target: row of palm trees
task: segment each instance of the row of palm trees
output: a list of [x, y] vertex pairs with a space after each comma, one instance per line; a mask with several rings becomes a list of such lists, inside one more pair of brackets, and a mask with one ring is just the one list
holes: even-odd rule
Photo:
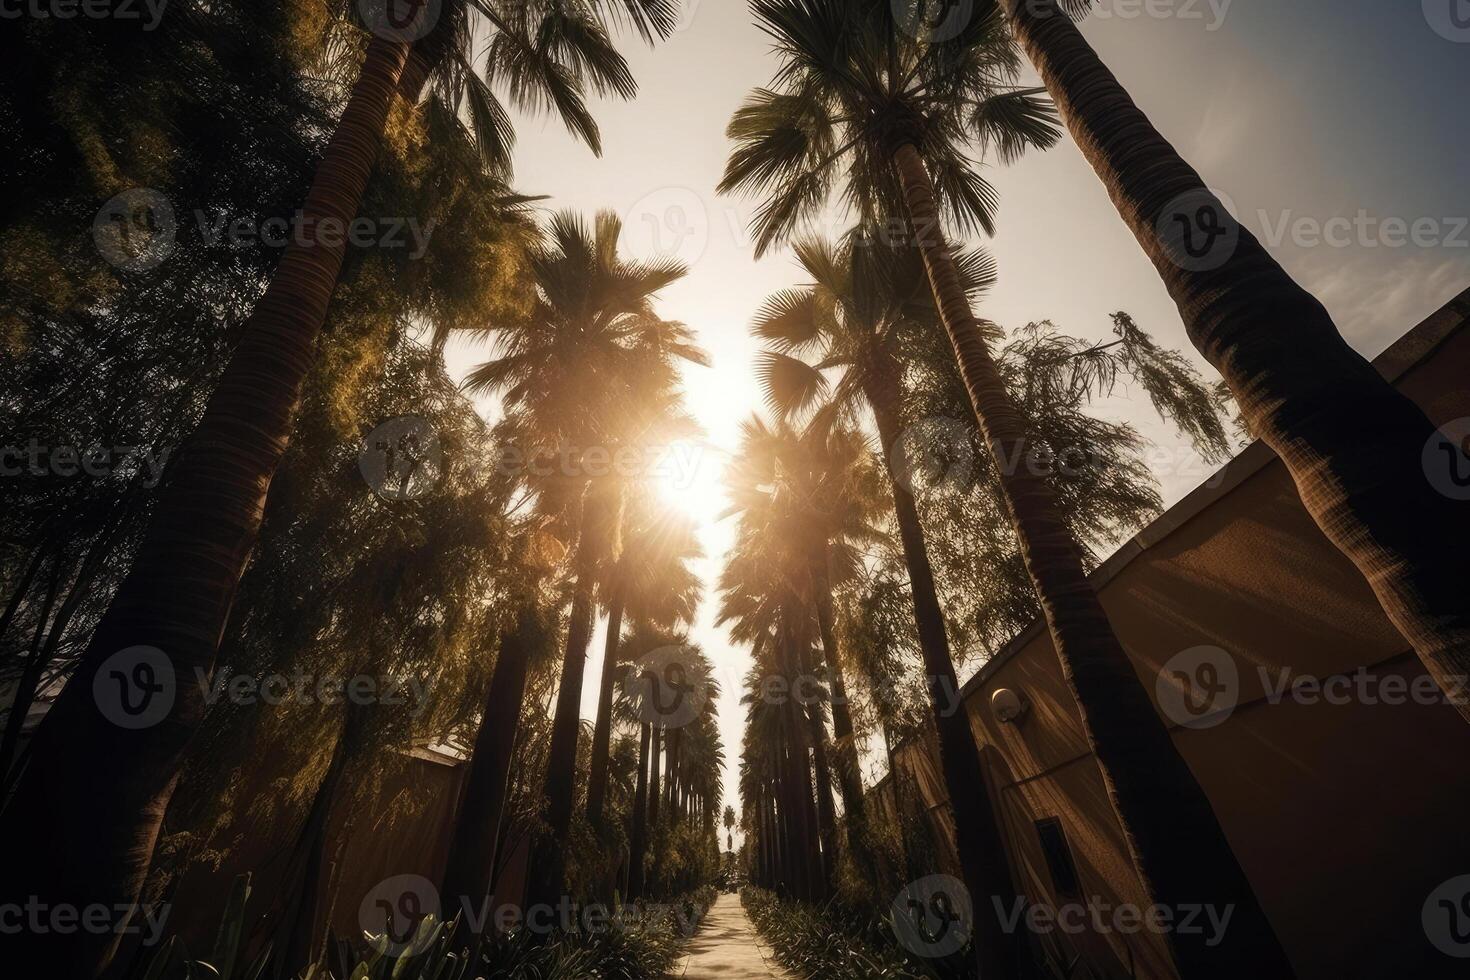
[[[1423, 474], [1420, 451], [1434, 430], [1427, 418], [1348, 347], [1319, 303], [1298, 287], [1245, 230], [1224, 264], [1201, 271], [1164, 232], [1179, 201], [1235, 227], [1196, 173], [1158, 135], [1055, 2], [977, 2], [960, 32], [926, 38], [887, 0], [752, 0], [751, 9], [782, 60], [773, 88], [757, 90], [731, 123], [734, 150], [723, 188], [764, 193], [756, 225], [759, 252], [785, 240], [835, 194], [870, 228], [903, 213], [986, 441], [1007, 455], [1027, 438], [971, 307], [974, 273], [946, 242], [941, 220], [963, 232], [991, 228], [995, 194], [976, 171], [966, 148], [977, 143], [1008, 159], [1056, 141], [1055, 114], [1040, 92], [1016, 86], [1021, 48], [1031, 59], [1070, 130], [1177, 301], [1192, 341], [1225, 378], [1252, 428], [1283, 457], [1312, 516], [1362, 571], [1431, 674], [1445, 684], [1470, 669], [1470, 605], [1446, 556], [1467, 531], [1467, 508], [1436, 493]], [[189, 676], [212, 667], [234, 594], [258, 532], [265, 496], [291, 436], [292, 416], [343, 260], [342, 245], [290, 246], [244, 328], [234, 356], [173, 473], [134, 562], [31, 750], [31, 762], [0, 824], [13, 840], [58, 835], [72, 844], [65, 852], [23, 853], [6, 891], [75, 904], [127, 904], [137, 899], [186, 745], [204, 712]], [[1203, 793], [1173, 746], [1096, 600], [1047, 483], [1026, 473], [1007, 473], [1006, 492], [1023, 555], [1138, 870], [1153, 899], [1170, 906], [1203, 897], [1237, 906], [1236, 926], [1220, 948], [1172, 936], [1179, 965], [1190, 976], [1229, 976], [1247, 963], [1288, 975], [1282, 955]], [[678, 15], [674, 0], [453, 1], [419, 41], [390, 32], [374, 37], [303, 206], [307, 223], [355, 216], [398, 97], [468, 119], [487, 166], [508, 169], [513, 132], [497, 89], [518, 108], [553, 111], [595, 149], [598, 137], [583, 92], [632, 95], [633, 81], [607, 33], [621, 19], [650, 39], [670, 33]], [[627, 496], [615, 485], [570, 481], [576, 580], [552, 750], [553, 765], [574, 760], [579, 736], [575, 712], [595, 598], [596, 569], [617, 555]], [[978, 895], [1007, 891], [972, 733], [962, 719], [936, 719], [967, 879]], [[180, 696], [165, 724], [126, 733], [109, 724], [89, 696], [98, 667], [117, 649], [153, 645], [168, 653]], [[950, 682], [955, 672], [937, 605], [928, 602], [921, 542], [896, 491], [894, 505], [912, 578], [915, 620], [931, 685]], [[536, 419], [522, 349], [511, 348], [480, 384], [507, 395], [524, 386], [510, 424], [584, 439], [573, 408], [544, 406]], [[618, 307], [621, 326], [589, 325], [626, 358], [668, 367], [693, 349], [663, 322], [633, 326], [633, 305]], [[777, 617], [763, 642], [788, 669], [810, 654], [810, 623], [794, 610]], [[113, 937], [89, 937], [57, 947], [77, 974], [98, 972], [111, 954]], [[569, 826], [574, 798], [566, 786], [547, 785], [551, 830]], [[595, 400], [617, 381], [592, 370], [561, 391]], [[896, 367], [880, 357], [870, 365], [880, 382], [866, 397], [883, 432], [882, 372]], [[987, 968], [1009, 970], [1004, 943], [979, 943]], [[544, 259], [578, 264], [566, 239]], [[487, 61], [470, 59], [472, 38], [488, 43]], [[539, 888], [556, 888], [554, 859]], [[790, 363], [771, 359], [772, 379]]]
[[[602, 601], [619, 628], [629, 602], [666, 601], [637, 592], [661, 532], [656, 515], [632, 515], [646, 540], [624, 557], [623, 536], [629, 525], [629, 479], [621, 472], [593, 476], [585, 455], [596, 451], [615, 459], [627, 449], [646, 455], [649, 447], [688, 435], [693, 426], [680, 405], [676, 362], [707, 363], [684, 325], [661, 319], [652, 308], [653, 295], [688, 272], [677, 262], [640, 263], [623, 259], [616, 249], [622, 225], [616, 216], [604, 211], [590, 228], [577, 216], [560, 212], [549, 222], [547, 246], [534, 252], [529, 266], [538, 294], [522, 320], [493, 325], [497, 357], [470, 372], [467, 388], [499, 395], [508, 416], [504, 426], [526, 460], [545, 457], [563, 460], [537, 489], [540, 500], [564, 502], [572, 542], [573, 594], [547, 772], [569, 774], [575, 765], [587, 650], [592, 634], [599, 579], [609, 582]], [[553, 901], [562, 891], [561, 843], [571, 829], [574, 803], [572, 779], [547, 780], [549, 843], [537, 862], [532, 901]], [[697, 587], [686, 581], [665, 617], [670, 625], [691, 619]], [[618, 629], [609, 628], [609, 657], [598, 703], [610, 705]], [[594, 744], [606, 756], [609, 726], [602, 720]], [[593, 759], [593, 779], [605, 780], [605, 760]], [[595, 786], [588, 803], [600, 811], [604, 787]], [[689, 556], [688, 545], [673, 552], [675, 564]]]
[[[771, 428], [755, 418], [747, 422], [728, 477], [732, 514], [739, 514], [737, 538], [722, 575], [719, 622], [729, 624], [732, 640], [752, 645], [757, 666], [746, 682], [747, 730], [741, 777], [746, 811], [758, 822], [753, 844], [767, 863], [761, 882], [787, 881], [792, 895], [810, 900], [828, 897], [837, 891], [837, 817], [832, 792], [834, 774], [841, 797], [847, 850], [870, 882], [874, 877], [855, 729], [848, 707], [844, 669], [836, 638], [832, 590], [857, 576], [866, 546], [882, 542], [886, 537], [879, 525], [885, 506], [865, 438], [851, 427], [802, 435], [784, 423]], [[831, 705], [834, 739], [829, 753], [824, 709]], [[821, 675], [826, 689], [804, 693], [802, 683]], [[777, 841], [789, 859], [778, 876], [774, 867]], [[771, 697], [769, 679], [784, 678], [783, 693]], [[816, 774], [809, 772], [808, 751]]]
[[[168, 482], [133, 564], [94, 632], [76, 672], [30, 747], [31, 761], [0, 824], [20, 840], [50, 835], [73, 844], [46, 857], [32, 851], [8, 876], [6, 896], [44, 895], [51, 904], [128, 906], [138, 898], [188, 743], [205, 712], [198, 688], [187, 679], [212, 669], [232, 599], [257, 537], [266, 494], [291, 438], [292, 420], [343, 261], [346, 243], [339, 236], [289, 244], [249, 319], [240, 328], [236, 350]], [[631, 98], [637, 87], [608, 33], [616, 22], [631, 23], [646, 40], [667, 36], [677, 23], [677, 0], [578, 0], [574, 3], [512, 0], [457, 0], [432, 6], [411, 0], [390, 0], [392, 22], [429, 30], [380, 30], [368, 39], [357, 78], [318, 166], [300, 213], [307, 228], [332, 219], [341, 227], [357, 215], [396, 101], [404, 99], [439, 117], [468, 119], [485, 167], [509, 174], [514, 133], [504, 100], [526, 112], [550, 111], [596, 151], [599, 133], [585, 103], [586, 91]], [[148, 645], [165, 651], [174, 676], [161, 679], [178, 693], [166, 723], [124, 732], [109, 723], [89, 696], [98, 667], [117, 650]], [[94, 975], [106, 967], [118, 937], [89, 935], [64, 941], [31, 933], [25, 940], [74, 975]], [[358, 5], [335, 0], [330, 13], [346, 19]]]
[[[987, 228], [994, 197], [966, 153], [975, 142], [1008, 157], [1056, 142], [1053, 112], [1037, 91], [1016, 87], [1019, 43], [1033, 60], [1075, 140], [1095, 167], [1178, 303], [1193, 342], [1222, 373], [1251, 427], [1283, 456], [1313, 517], [1369, 578], [1390, 616], [1446, 689], [1470, 659], [1470, 601], [1456, 585], [1446, 542], [1463, 539], [1470, 510], [1434, 492], [1418, 458], [1435, 427], [1346, 345], [1319, 303], [1294, 284], [1248, 233], [1220, 268], [1199, 271], [1178, 241], [1161, 232], [1180, 202], [1235, 226], [1221, 205], [1150, 125], [1055, 2], [976, 2], [961, 29], [926, 35], [899, 22], [904, 4], [836, 0], [753, 0], [751, 7], [781, 61], [772, 88], [756, 90], [729, 125], [735, 145], [722, 188], [763, 195], [754, 225], [758, 252], [786, 239], [837, 194], [871, 228], [904, 213], [981, 431], [997, 458], [1015, 458], [1028, 434], [993, 360], [985, 326], [972, 312], [972, 276], [946, 241], [940, 219]], [[1151, 899], [1171, 908], [1202, 897], [1235, 907], [1240, 918], [1227, 941], [1212, 949], [1188, 937], [1170, 936], [1178, 966], [1186, 976], [1234, 976], [1249, 968], [1290, 976], [1290, 966], [1201, 788], [1169, 736], [1098, 602], [1050, 485], [1018, 468], [1001, 474], [1009, 511], [1034, 588], [1137, 870]], [[1009, 897], [1011, 885], [968, 720], [943, 713], [938, 682], [953, 683], [954, 670], [922, 545], [899, 488], [895, 494], [924, 659], [932, 685], [943, 767], [959, 829], [960, 859], [967, 882], [977, 894]], [[777, 408], [789, 412], [811, 406], [826, 384], [791, 359], [772, 357], [765, 374]], [[820, 318], [783, 296], [767, 330], [788, 349], [821, 343]], [[1015, 975], [1016, 962], [996, 923], [981, 915], [975, 940], [982, 975]], [[885, 447], [893, 446], [892, 402], [868, 393]], [[880, 358], [870, 368], [880, 376], [895, 369]], [[1070, 13], [1082, 14], [1088, 3], [1069, 0]], [[874, 233], [857, 232], [866, 250]]]
[[[681, 264], [634, 262], [619, 255], [620, 221], [605, 211], [591, 223], [564, 211], [550, 218], [543, 243], [527, 256], [535, 296], [521, 315], [502, 319], [478, 332], [494, 340], [494, 356], [467, 375], [468, 390], [497, 394], [506, 413], [496, 430], [535, 506], [525, 533], [527, 577], [515, 602], [515, 624], [503, 633], [470, 763], [465, 797], [448, 866], [445, 894], [474, 908], [484, 901], [493, 883], [515, 724], [525, 692], [529, 639], [564, 601], [569, 606], [542, 793], [545, 804], [526, 901], [555, 905], [571, 884], [605, 898], [643, 895], [649, 874], [645, 859], [656, 832], [675, 825], [696, 824], [712, 841], [723, 757], [712, 703], [706, 703], [687, 731], [641, 717], [637, 686], [629, 684], [627, 665], [659, 648], [676, 647], [699, 659], [684, 633], [698, 606], [702, 585], [689, 566], [701, 555], [691, 522], [665, 511], [649, 481], [658, 448], [695, 431], [678, 395], [678, 362], [705, 363], [687, 328], [657, 315], [653, 297], [688, 271]], [[639, 754], [628, 828], [608, 825], [614, 729], [639, 725]], [[589, 749], [585, 817], [607, 859], [605, 866], [570, 875], [566, 859], [574, 830], [580, 751]], [[606, 644], [590, 741], [583, 730], [581, 714], [588, 648], [599, 607], [607, 616]], [[568, 597], [544, 594], [557, 562], [566, 564]], [[596, 459], [637, 459], [646, 465], [605, 467]], [[616, 860], [623, 831], [629, 842], [626, 866]]]
[[[358, 564], [347, 583], [313, 582], [311, 592], [350, 587], [367, 607], [423, 585], [422, 565], [474, 586], [444, 590], [427, 605], [417, 632], [398, 650], [384, 624], [369, 616], [348, 618], [337, 628], [380, 632], [372, 636], [370, 662], [386, 670], [416, 656], [465, 664], [455, 647], [468, 624], [484, 624], [483, 662], [494, 661], [471, 742], [474, 747], [442, 892], [451, 908], [474, 908], [484, 901], [517, 814], [507, 813], [517, 765], [534, 764], [540, 747], [517, 739], [517, 723], [532, 713], [527, 685], [541, 673], [543, 650], [556, 642], [563, 606], [591, 619], [598, 594], [611, 619], [604, 689], [620, 661], [623, 611], [630, 623], [630, 651], [641, 633], [663, 628], [663, 645], [680, 643], [699, 594], [687, 563], [697, 556], [690, 526], [649, 510], [644, 475], [637, 471], [593, 479], [581, 453], [615, 456], [626, 447], [639, 459], [690, 427], [675, 389], [674, 360], [704, 360], [683, 327], [656, 316], [650, 301], [656, 290], [685, 273], [681, 266], [626, 263], [616, 253], [619, 225], [606, 214], [590, 225], [571, 215], [556, 215], [545, 232], [512, 222], [523, 199], [496, 194], [496, 230], [530, 232], [515, 239], [513, 294], [493, 307], [498, 356], [475, 372], [471, 387], [502, 392], [509, 414], [494, 433], [511, 473], [524, 496], [512, 507], [500, 495], [515, 496], [481, 459], [479, 432], [452, 441], [457, 467], [476, 472], [488, 489], [464, 492], [464, 508], [409, 539], [387, 562]], [[625, 727], [628, 706], [602, 700], [593, 738], [581, 734], [575, 701], [551, 719], [575, 765], [534, 774], [538, 799], [573, 798], [578, 773], [589, 770], [602, 792], [588, 795], [589, 825], [628, 823], [654, 845], [646, 871], [657, 888], [704, 879], [709, 867], [667, 868], [669, 828], [696, 827], [712, 851], [723, 755], [711, 705], [667, 750], [669, 779], [634, 813]], [[328, 938], [320, 888], [330, 865], [328, 815], [348, 806], [355, 779], [370, 781], [392, 765], [378, 713], [355, 706], [310, 745], [326, 749], [326, 769], [310, 790], [308, 812], [288, 856], [285, 880], [265, 917], [280, 974], [293, 974], [319, 961]], [[316, 609], [337, 610], [325, 602], [279, 613], [272, 626], [319, 654], [331, 637]], [[333, 487], [332, 503], [357, 516], [370, 515], [375, 504], [352, 466], [348, 488]], [[91, 972], [98, 949], [70, 944], [50, 961], [69, 972]], [[301, 508], [297, 473], [268, 498], [278, 516]], [[473, 413], [466, 401], [437, 389], [428, 397], [438, 414]], [[393, 513], [405, 520], [450, 509], [414, 500]], [[478, 547], [506, 562], [433, 562]], [[637, 769], [657, 771], [662, 750], [645, 744]], [[466, 193], [458, 200], [480, 218], [487, 217], [482, 199]], [[212, 711], [211, 736], [240, 721]], [[435, 327], [459, 322], [450, 305], [436, 309]], [[211, 759], [207, 752], [190, 751], [191, 778]], [[621, 826], [608, 826], [604, 850], [616, 854]], [[469, 250], [476, 274], [503, 273]], [[423, 375], [441, 381], [441, 351], [421, 351], [438, 368]], [[319, 568], [307, 536], [301, 568]], [[221, 662], [234, 671], [243, 667], [232, 648]], [[223, 630], [227, 647], [239, 639], [239, 623]], [[263, 574], [259, 548], [250, 567], [257, 582]], [[468, 135], [461, 129], [453, 149], [456, 160]], [[430, 97], [426, 130], [439, 118]], [[432, 735], [439, 738], [450, 725], [442, 717]], [[617, 867], [582, 873], [616, 877]], [[284, 581], [273, 590], [300, 599]], [[9, 720], [15, 727], [26, 713], [24, 704]], [[314, 460], [327, 454], [316, 444], [307, 451]], [[595, 403], [582, 397], [588, 389], [603, 394]], [[570, 589], [560, 573], [571, 565]]]

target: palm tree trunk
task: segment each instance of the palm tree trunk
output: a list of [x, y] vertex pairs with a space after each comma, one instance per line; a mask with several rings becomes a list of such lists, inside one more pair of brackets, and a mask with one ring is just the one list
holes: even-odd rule
[[663, 737], [663, 729], [657, 725], [653, 725], [651, 744], [648, 813], [648, 831], [651, 836], [659, 826], [661, 802], [661, 761]]
[[577, 577], [572, 596], [572, 613], [566, 629], [566, 655], [562, 662], [562, 679], [557, 687], [556, 714], [551, 722], [551, 745], [548, 749], [544, 796], [547, 806], [547, 834], [537, 845], [537, 860], [531, 886], [531, 901], [553, 905], [563, 888], [564, 847], [572, 832], [572, 810], [576, 795], [576, 744], [582, 732], [582, 683], [587, 672], [587, 646], [592, 637], [592, 592], [597, 584], [597, 567], [609, 547], [609, 534], [622, 517], [622, 490], [589, 483], [582, 496], [575, 556], [572, 561]]
[[365, 714], [364, 706], [348, 704], [344, 711], [342, 727], [330, 761], [295, 843], [277, 901], [278, 912], [266, 918], [275, 920], [276, 935], [272, 945], [280, 952], [274, 959], [275, 977], [296, 977], [320, 959], [326, 944], [327, 913], [322, 893], [328, 843], [327, 834], [331, 812], [338, 795], [349, 760], [357, 750]]
[[[820, 702], [813, 705], [801, 706], [800, 711], [806, 717], [813, 748], [812, 768], [816, 788], [821, 877], [824, 898], [835, 893], [838, 873], [836, 816], [831, 774], [826, 747], [826, 732]], [[808, 628], [799, 628], [793, 631], [793, 658], [800, 671], [800, 676], [811, 676], [812, 666], [809, 661]], [[806, 609], [798, 606], [794, 613], [798, 622], [807, 623]]]
[[787, 680], [786, 690], [794, 693], [785, 698], [785, 756], [786, 794], [791, 816], [791, 855], [796, 871], [796, 897], [805, 901], [814, 901], [820, 897], [825, 883], [820, 846], [821, 829], [812, 776], [812, 763], [807, 742], [811, 735], [805, 709], [794, 696], [801, 676], [801, 665], [796, 652], [796, 631], [789, 606], [783, 615], [779, 631], [781, 668]]
[[812, 768], [817, 794], [818, 839], [820, 843], [819, 866], [823, 900], [835, 893], [838, 873], [836, 816], [830, 771], [826, 750], [824, 726], [819, 715], [807, 712], [813, 743], [813, 755]]
[[537, 611], [529, 603], [518, 612], [514, 629], [501, 637], [496, 661], [469, 764], [441, 890], [446, 919], [460, 912], [471, 936], [480, 936], [485, 926], [496, 861], [517, 728], [525, 695], [530, 655], [539, 635]]
[[774, 800], [769, 794], [771, 789], [767, 787], [767, 795], [762, 806], [760, 829], [762, 837], [762, 855], [764, 862], [762, 869], [764, 879], [760, 883], [765, 889], [773, 889], [778, 876], [777, 838]]
[[768, 889], [775, 889], [781, 866], [778, 848], [779, 836], [776, 832], [776, 801], [770, 793], [770, 786], [766, 786], [766, 804], [760, 814], [761, 826], [761, 834], [764, 840], [764, 853], [766, 857], [765, 880], [759, 884]]
[[[1178, 307], [1192, 343], [1226, 380], [1252, 432], [1268, 443], [1288, 467], [1304, 505], [1325, 534], [1363, 573], [1387, 614], [1464, 717], [1470, 721], [1470, 600], [1459, 555], [1470, 541], [1470, 506], [1440, 492], [1426, 474], [1426, 450], [1437, 429], [1418, 407], [1348, 346], [1321, 303], [1295, 283], [1249, 231], [1238, 224], [1191, 166], [1163, 138], [1053, 0], [1012, 0], [1011, 26], [1050, 91], [1073, 137], [1159, 273]], [[1433, 460], [1447, 481], [1456, 462], [1448, 453]]]
[[1218, 945], [1207, 947], [1203, 936], [1170, 933], [1177, 961], [1186, 976], [1239, 976], [1248, 968], [1281, 977], [1292, 976], [1286, 957], [1204, 793], [1179, 751], [1116, 636], [1086, 574], [1079, 551], [1046, 480], [1022, 467], [1005, 467], [998, 461], [1022, 458], [1027, 436], [1021, 417], [998, 372], [970, 307], [949, 249], [940, 230], [932, 183], [916, 148], [906, 143], [894, 156], [937, 303], [953, 346], [982, 432], [993, 453], [1026, 567], [1039, 597], [1064, 674], [1076, 700], [1083, 725], [1144, 886], [1153, 901], [1173, 909], [1202, 902], [1236, 909], [1234, 928]]
[[781, 849], [783, 857], [782, 892], [785, 897], [806, 901], [810, 897], [806, 834], [799, 815], [805, 810], [800, 806], [789, 734], [786, 738], [777, 750], [779, 770], [779, 816], [781, 827]]
[[554, 904], [563, 887], [563, 850], [572, 825], [572, 806], [576, 791], [576, 744], [582, 729], [582, 677], [587, 671], [587, 644], [592, 635], [592, 557], [584, 526], [576, 560], [576, 590], [572, 598], [572, 616], [567, 624], [566, 655], [562, 662], [562, 682], [557, 690], [556, 715], [551, 722], [551, 747], [548, 752], [543, 796], [547, 805], [547, 834], [538, 845], [537, 872], [532, 880], [531, 902]]
[[674, 728], [667, 732], [665, 739], [667, 748], [667, 762], [665, 776], [666, 798], [664, 804], [671, 824], [679, 822], [679, 814], [677, 806], [681, 772], [682, 729]]
[[588, 820], [594, 828], [602, 828], [609, 769], [612, 722], [612, 707], [618, 667], [618, 651], [624, 607], [620, 591], [614, 595], [609, 611], [597, 715], [593, 737], [587, 805]]
[[897, 820], [899, 842], [902, 855], [903, 874], [913, 874], [913, 851], [908, 838], [907, 824], [904, 818], [903, 785], [888, 724], [884, 722], [882, 727], [886, 757], [888, 762], [889, 778], [893, 785], [894, 801], [894, 810]]
[[641, 897], [644, 889], [644, 861], [647, 849], [649, 782], [649, 757], [652, 744], [652, 726], [646, 722], [641, 725], [640, 743], [630, 837], [630, 849], [628, 885], [628, 898], [632, 900]]
[[[901, 437], [897, 364], [890, 359], [880, 364], [864, 391], [874, 413], [891, 484], [896, 517], [907, 568], [917, 630], [937, 732], [941, 767], [955, 820], [957, 849], [964, 881], [979, 909], [989, 909], [994, 900], [1009, 908], [1017, 896], [1005, 846], [989, 796], [980, 753], [965, 709], [952, 703], [960, 688], [945, 629], [944, 618], [914, 498], [897, 471], [892, 449]], [[1009, 977], [1017, 974], [1016, 937], [1008, 935], [996, 915], [976, 915], [975, 943], [981, 976]]]
[[788, 763], [791, 772], [796, 834], [799, 848], [793, 855], [802, 864], [803, 900], [820, 901], [824, 887], [820, 847], [820, 827], [813, 782], [810, 752], [806, 744], [807, 736], [798, 712], [793, 710], [792, 725], [793, 738], [788, 745]]
[[773, 838], [776, 861], [776, 875], [772, 888], [785, 897], [794, 897], [800, 889], [799, 866], [793, 857], [792, 851], [795, 835], [786, 780], [785, 759], [785, 745], [778, 748], [776, 761], [779, 768], [774, 786], [775, 796], [773, 800]]
[[[0, 825], [9, 840], [65, 839], [64, 850], [33, 848], [10, 870], [0, 898], [25, 901], [32, 895], [51, 906], [132, 905], [138, 896], [187, 743], [204, 715], [203, 694], [194, 674], [210, 671], [236, 588], [258, 532], [267, 489], [289, 441], [295, 407], [345, 254], [345, 235], [289, 245], [268, 288], [244, 326], [239, 346], [171, 473], [132, 567], [94, 633], [78, 669], [31, 746], [31, 760]], [[320, 229], [325, 221], [344, 229], [358, 211], [380, 145], [409, 44], [378, 38], [372, 41], [348, 103], [316, 172], [303, 209], [307, 228]], [[167, 655], [171, 672], [158, 680], [174, 699], [165, 721], [142, 729], [122, 729], [104, 717], [91, 693], [100, 666], [118, 651], [137, 646], [157, 647]], [[28, 933], [20, 940], [58, 975], [93, 976], [105, 968], [119, 938], [111, 933], [66, 935]]]
[[819, 631], [831, 689], [834, 744], [837, 755], [839, 787], [843, 799], [849, 849], [860, 872], [870, 882], [876, 882], [876, 868], [866, 842], [866, 807], [862, 786], [854, 729], [850, 712], [835, 630], [832, 601], [824, 551], [815, 562], [815, 601]]

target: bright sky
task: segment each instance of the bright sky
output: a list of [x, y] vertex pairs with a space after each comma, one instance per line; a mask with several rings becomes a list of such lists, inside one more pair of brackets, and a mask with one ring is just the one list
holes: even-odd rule
[[[1104, 0], [1083, 31], [1156, 123], [1292, 273], [1326, 304], [1353, 345], [1372, 356], [1470, 283], [1470, 187], [1464, 179], [1470, 151], [1462, 99], [1470, 87], [1470, 29], [1456, 28], [1448, 13], [1459, 0], [1275, 0]], [[663, 294], [663, 315], [689, 323], [713, 358], [714, 368], [688, 372], [688, 401], [712, 443], [677, 499], [705, 521], [703, 575], [710, 588], [692, 637], [717, 664], [725, 695], [719, 706], [727, 754], [726, 801], [739, 808], [736, 777], [742, 722], [737, 690], [751, 659], [714, 626], [713, 588], [733, 528], [714, 522], [723, 505], [717, 490], [723, 451], [734, 447], [738, 422], [758, 407], [747, 324], [767, 294], [801, 280], [789, 253], [754, 261], [746, 226], [753, 204], [714, 194], [729, 149], [723, 128], [750, 87], [767, 84], [775, 65], [767, 44], [739, 0], [688, 0], [680, 33], [652, 50], [625, 45], [642, 93], [635, 102], [596, 105], [605, 147], [601, 160], [565, 135], [559, 123], [521, 122], [516, 156], [520, 191], [551, 195], [550, 208], [617, 209], [626, 224], [624, 251], [631, 255], [675, 254], [691, 266], [690, 275]], [[1074, 335], [1103, 338], [1111, 328], [1106, 314], [1125, 309], [1161, 342], [1188, 350], [1178, 313], [1075, 146], [1068, 140], [1048, 153], [986, 174], [1001, 191], [1000, 229], [988, 246], [1000, 260], [1001, 282], [980, 313], [1008, 328], [1048, 317]], [[1156, 473], [1170, 504], [1209, 474], [1154, 417], [1145, 397], [1123, 394], [1098, 410], [1133, 422], [1179, 460]], [[601, 626], [592, 646], [583, 715], [593, 717], [603, 641]], [[449, 351], [457, 375], [484, 358], [486, 349], [461, 345]], [[1353, 222], [1347, 238], [1323, 233], [1323, 223], [1335, 218]], [[1400, 220], [1418, 235], [1399, 232], [1391, 219]]]

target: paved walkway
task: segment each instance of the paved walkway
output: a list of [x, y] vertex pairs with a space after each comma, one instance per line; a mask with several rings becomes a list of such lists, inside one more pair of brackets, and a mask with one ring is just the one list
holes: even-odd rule
[[745, 912], [738, 895], [722, 894], [711, 908], [689, 946], [689, 954], [675, 976], [688, 980], [789, 980], [791, 975], [778, 968], [769, 950], [759, 943], [755, 929]]

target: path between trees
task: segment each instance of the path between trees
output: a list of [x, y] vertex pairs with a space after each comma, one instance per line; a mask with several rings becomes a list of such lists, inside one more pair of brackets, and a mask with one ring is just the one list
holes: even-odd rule
[[722, 894], [710, 909], [690, 944], [688, 956], [675, 976], [685, 980], [791, 980], [791, 975], [777, 966], [769, 950], [760, 944], [756, 932], [737, 895]]

